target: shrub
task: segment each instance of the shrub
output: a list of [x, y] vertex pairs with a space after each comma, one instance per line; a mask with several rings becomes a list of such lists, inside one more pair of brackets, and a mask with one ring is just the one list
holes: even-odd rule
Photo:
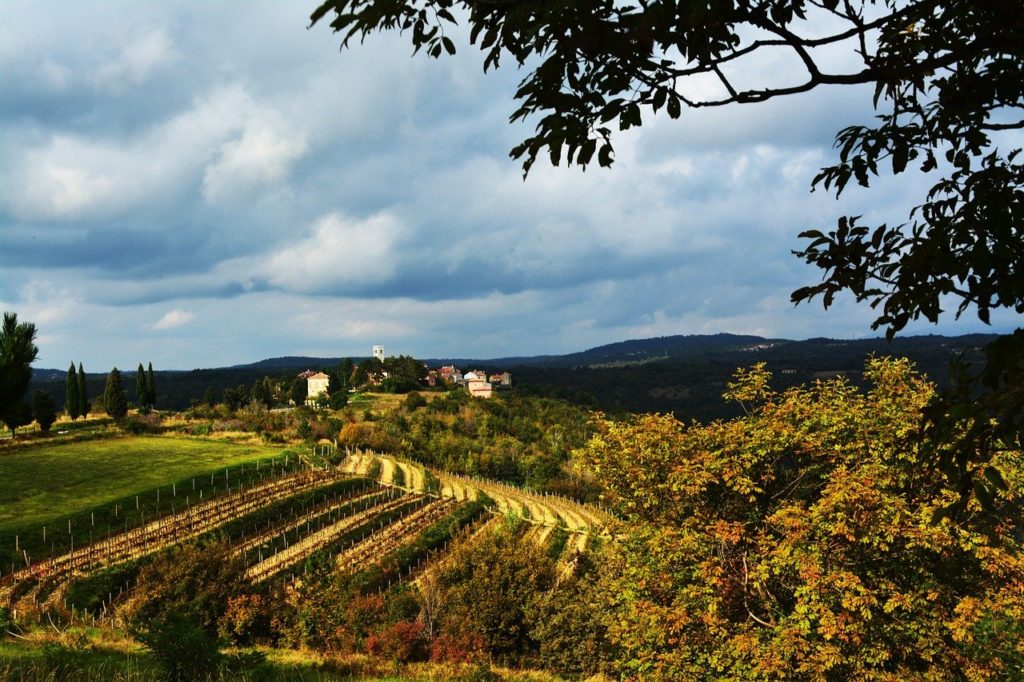
[[368, 638], [366, 642], [367, 653], [402, 663], [418, 660], [424, 660], [426, 656], [426, 644], [423, 635], [424, 628], [423, 624], [415, 621], [400, 621], [382, 629]]
[[430, 660], [436, 662], [466, 663], [477, 659], [484, 651], [485, 643], [482, 637], [474, 633], [440, 634], [432, 640], [430, 647]]
[[152, 651], [153, 656], [164, 670], [169, 681], [176, 682], [188, 682], [205, 679], [217, 673], [222, 661], [219, 640], [198, 622], [195, 615], [182, 608], [174, 607], [166, 610], [159, 616], [150, 620], [145, 630], [135, 631], [135, 636]]
[[162, 424], [162, 418], [159, 414], [150, 413], [148, 414], [138, 414], [130, 415], [124, 418], [121, 423], [121, 427], [127, 432], [136, 435], [148, 433], [160, 433], [163, 431]]
[[427, 399], [418, 392], [410, 392], [402, 403], [405, 410], [412, 412], [419, 408], [427, 405]]
[[267, 598], [259, 594], [243, 594], [228, 598], [227, 608], [219, 623], [219, 631], [222, 636], [230, 640], [235, 644], [251, 644], [268, 641], [272, 637], [271, 625], [273, 609]]

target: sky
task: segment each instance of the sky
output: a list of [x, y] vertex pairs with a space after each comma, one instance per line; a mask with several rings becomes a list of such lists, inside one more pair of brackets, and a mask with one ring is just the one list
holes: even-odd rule
[[[552, 167], [540, 159], [526, 180], [508, 151], [531, 132], [532, 124], [509, 125], [520, 73], [510, 63], [484, 75], [481, 56], [457, 30], [458, 56], [436, 60], [412, 54], [407, 36], [382, 34], [343, 52], [327, 23], [308, 28], [315, 1], [250, 3], [62, 2], [4, 0], [0, 5], [0, 307], [38, 326], [39, 367], [62, 368], [74, 360], [93, 372], [151, 362], [157, 370], [216, 367], [287, 355], [367, 356], [373, 344], [416, 357], [490, 357], [567, 353], [630, 338], [724, 332], [791, 338], [872, 336], [873, 310], [844, 297], [826, 312], [819, 303], [791, 305], [790, 292], [820, 280], [820, 272], [792, 255], [804, 229], [831, 229], [840, 214], [863, 214], [866, 223], [901, 222], [931, 183], [912, 173], [837, 197], [810, 187], [817, 170], [833, 161], [835, 132], [873, 117], [870, 89], [842, 86], [753, 106], [685, 112], [682, 119], [645, 115], [644, 126], [618, 135], [613, 169]], [[939, 325], [913, 324], [906, 333], [961, 333], [1010, 329], [1016, 321], [996, 315], [993, 327], [947, 314]], [[781, 56], [741, 67], [749, 82], [784, 74], [794, 67]]]

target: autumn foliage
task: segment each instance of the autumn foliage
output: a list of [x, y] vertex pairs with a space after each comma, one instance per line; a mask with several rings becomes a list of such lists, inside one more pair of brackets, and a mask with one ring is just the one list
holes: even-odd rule
[[739, 374], [725, 397], [742, 402], [748, 417], [688, 427], [670, 416], [646, 415], [625, 423], [608, 423], [580, 455], [606, 486], [606, 500], [623, 519], [607, 565], [610, 636], [622, 650], [621, 669], [627, 675], [655, 679], [1020, 679], [1024, 674], [1024, 577], [1021, 452], [1001, 450], [991, 460], [1005, 483], [990, 510], [972, 506], [956, 518], [940, 513], [958, 497], [917, 437], [921, 414], [934, 390], [906, 361], [871, 360], [865, 374], [872, 387], [864, 393], [841, 379], [779, 393], [772, 391], [763, 365]]

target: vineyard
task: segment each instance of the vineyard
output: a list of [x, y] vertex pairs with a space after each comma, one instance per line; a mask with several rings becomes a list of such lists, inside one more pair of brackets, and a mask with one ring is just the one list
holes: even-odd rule
[[[430, 471], [418, 464], [374, 453], [352, 452], [337, 466], [316, 466], [294, 455], [231, 469], [202, 480], [193, 478], [171, 484], [169, 491], [150, 493], [148, 502], [129, 498], [88, 512], [88, 533], [74, 530], [83, 524], [82, 514], [58, 531], [44, 526], [24, 536], [15, 536], [15, 551], [22, 561], [0, 577], [0, 604], [24, 615], [64, 614], [85, 607], [104, 613], [132, 589], [132, 577], [149, 557], [185, 542], [222, 542], [245, 563], [245, 577], [255, 585], [292, 579], [312, 563], [329, 564], [336, 570], [353, 574], [375, 568], [379, 588], [414, 576], [445, 551], [455, 534], [484, 526], [487, 515], [514, 515], [533, 525], [529, 537], [540, 545], [554, 542], [568, 563], [574, 552], [582, 552], [607, 519], [600, 510], [562, 498], [535, 494], [509, 485]], [[80, 597], [91, 590], [100, 594], [99, 601]]]

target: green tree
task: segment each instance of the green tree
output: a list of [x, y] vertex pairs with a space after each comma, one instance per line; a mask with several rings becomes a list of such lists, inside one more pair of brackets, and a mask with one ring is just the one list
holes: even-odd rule
[[289, 392], [289, 398], [297, 406], [304, 405], [308, 394], [307, 381], [301, 377], [296, 377], [291, 384]]
[[33, 394], [32, 407], [32, 416], [38, 422], [40, 429], [43, 433], [48, 433], [56, 418], [56, 407], [52, 396], [47, 392], [40, 389], [36, 389]]
[[231, 387], [225, 388], [223, 392], [223, 402], [228, 409], [233, 412], [239, 409], [240, 407], [248, 402], [248, 390], [243, 384], [233, 388]]
[[139, 363], [137, 370], [136, 381], [136, 397], [137, 405], [141, 408], [148, 407], [148, 389], [146, 373], [142, 363]]
[[[469, 23], [469, 43], [481, 46], [485, 71], [509, 57], [528, 71], [515, 96], [521, 102], [511, 120], [536, 119], [535, 133], [511, 150], [527, 172], [539, 156], [547, 155], [553, 164], [613, 164], [612, 130], [640, 127], [644, 110], [679, 118], [685, 108], [739, 106], [836, 85], [870, 85], [877, 114], [874, 125], [848, 127], [836, 133], [837, 160], [817, 175], [811, 184], [841, 194], [853, 181], [867, 188], [885, 176], [910, 172], [931, 173], [932, 187], [908, 216], [870, 227], [857, 216], [839, 216], [834, 227], [803, 231], [807, 246], [796, 255], [822, 270], [822, 282], [792, 292], [795, 303], [818, 298], [828, 309], [839, 293], [848, 292], [880, 312], [873, 325], [891, 336], [919, 317], [935, 323], [951, 301], [957, 317], [972, 310], [986, 323], [997, 308], [1024, 312], [1024, 158], [1017, 140], [1004, 132], [1024, 129], [1024, 18], [1017, 3], [1006, 0], [850, 0], [692, 3], [596, 0], [578, 6], [520, 0], [481, 3], [471, 0], [326, 0], [311, 15], [313, 25], [328, 16], [344, 47], [377, 31], [398, 29], [409, 34], [414, 48], [436, 58], [457, 50], [445, 27], [457, 23], [454, 9]], [[985, 462], [1001, 441], [1024, 442], [1024, 332], [988, 348], [986, 366], [979, 372], [961, 374], [958, 389], [925, 415], [941, 466], [959, 483], [961, 511], [972, 489], [987, 501], [999, 486], [984, 476], [967, 477], [965, 462]], [[788, 52], [799, 66], [788, 73], [773, 73], [770, 81], [739, 83], [736, 76], [771, 53]]]
[[0, 328], [0, 418], [11, 430], [13, 435], [15, 427], [28, 423], [22, 421], [25, 415], [24, 398], [28, 390], [32, 374], [31, 366], [38, 354], [38, 349], [34, 342], [36, 334], [35, 324], [18, 322], [16, 313], [5, 313], [3, 317], [3, 324]]
[[88, 416], [90, 406], [87, 392], [86, 377], [81, 361], [78, 367], [78, 393], [80, 402], [79, 413], [83, 418]]
[[68, 416], [71, 420], [75, 420], [81, 414], [80, 407], [79, 387], [77, 374], [74, 363], [72, 362], [67, 372], [66, 387], [66, 395], [65, 410]]
[[12, 437], [16, 437], [16, 429], [31, 423], [33, 418], [31, 407], [23, 401], [10, 405], [6, 408], [7, 414], [2, 418], [10, 431]]
[[254, 381], [251, 393], [253, 401], [255, 400], [265, 407], [269, 408], [272, 404], [272, 396], [271, 387], [268, 376], [262, 379], [258, 379]]
[[149, 361], [147, 371], [147, 404], [150, 408], [155, 407], [157, 394], [156, 389], [155, 378], [152, 363]]
[[338, 384], [339, 390], [343, 390], [347, 391], [352, 382], [352, 377], [354, 369], [353, 361], [349, 358], [344, 358], [339, 365], [338, 376]]
[[127, 396], [122, 383], [121, 374], [115, 366], [108, 375], [103, 396], [103, 401], [104, 409], [108, 415], [112, 417], [116, 420], [120, 420], [126, 416], [128, 408]]
[[348, 395], [347, 391], [337, 391], [329, 396], [329, 407], [334, 410], [339, 410], [344, 408], [348, 403]]
[[1021, 548], [1024, 454], [1005, 448], [991, 459], [1006, 483], [987, 512], [974, 503], [970, 514], [957, 523], [935, 515], [958, 495], [939, 470], [923, 465], [929, 454], [916, 437], [917, 424], [935, 389], [905, 361], [871, 360], [865, 373], [871, 388], [863, 393], [841, 379], [775, 393], [763, 365], [741, 373], [725, 395], [745, 405], [746, 418], [688, 427], [670, 416], [644, 415], [627, 422], [607, 423], [580, 455], [605, 486], [604, 500], [622, 520], [605, 566], [616, 576], [604, 592], [609, 635], [622, 647], [621, 674], [661, 679], [1014, 679], [1024, 674], [1024, 645], [1016, 635], [1024, 629], [1024, 552]]

